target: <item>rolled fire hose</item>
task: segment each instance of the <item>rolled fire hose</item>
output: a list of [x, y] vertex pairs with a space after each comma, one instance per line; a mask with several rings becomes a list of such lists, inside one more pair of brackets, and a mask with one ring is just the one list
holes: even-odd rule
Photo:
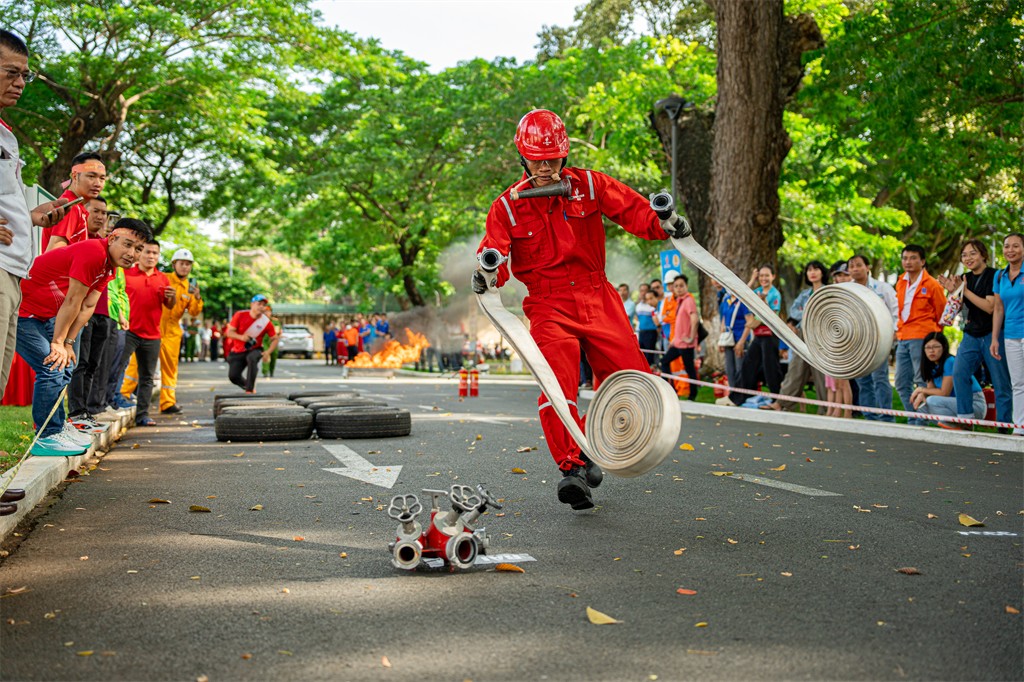
[[663, 221], [675, 227], [676, 237], [671, 238], [673, 245], [697, 268], [720, 283], [743, 302], [753, 314], [767, 326], [795, 352], [816, 368], [835, 378], [850, 379], [866, 375], [880, 366], [890, 351], [894, 332], [892, 317], [881, 298], [868, 288], [851, 282], [824, 286], [811, 297], [805, 309], [801, 324], [803, 340], [755, 293], [742, 280], [695, 241], [687, 221], [675, 213], [672, 196], [665, 191], [651, 197], [651, 206]]
[[477, 296], [480, 308], [519, 356], [534, 376], [558, 417], [585, 454], [607, 472], [622, 477], [636, 477], [658, 466], [675, 447], [681, 426], [681, 414], [676, 393], [667, 382], [651, 374], [633, 370], [616, 371], [602, 382], [592, 402], [587, 420], [590, 439], [586, 437], [573, 418], [568, 403], [552, 370], [530, 334], [520, 319], [505, 309], [496, 286], [496, 269], [506, 259], [496, 249], [485, 249], [480, 255], [480, 267], [489, 288]]

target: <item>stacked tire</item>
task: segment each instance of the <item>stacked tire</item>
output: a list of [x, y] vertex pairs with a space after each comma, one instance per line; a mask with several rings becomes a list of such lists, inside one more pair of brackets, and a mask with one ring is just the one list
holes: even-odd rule
[[320, 438], [378, 438], [408, 436], [411, 432], [411, 415], [407, 410], [389, 407], [383, 402], [359, 397], [357, 392], [320, 390], [292, 393], [287, 395], [276, 393], [254, 395], [236, 394], [214, 396], [215, 433], [218, 441], [251, 442], [304, 440], [310, 438], [315, 430]]

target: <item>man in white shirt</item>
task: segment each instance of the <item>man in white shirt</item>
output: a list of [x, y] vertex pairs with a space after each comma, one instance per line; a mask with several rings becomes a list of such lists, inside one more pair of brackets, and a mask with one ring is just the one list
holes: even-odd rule
[[[878, 368], [866, 375], [856, 379], [859, 390], [857, 404], [862, 407], [892, 409], [893, 390], [889, 380], [888, 355]], [[868, 287], [882, 299], [892, 317], [895, 330], [898, 317], [898, 303], [895, 289], [887, 283], [876, 279], [870, 276], [870, 263], [865, 256], [858, 254], [848, 259], [848, 271], [855, 283]], [[864, 419], [894, 422], [894, 417], [865, 411]]]
[[[33, 260], [32, 245], [33, 226], [52, 227], [64, 217], [65, 210], [57, 207], [66, 203], [64, 199], [45, 203], [30, 211], [26, 203], [21, 171], [24, 163], [20, 158], [17, 140], [9, 125], [0, 118], [0, 398], [6, 388], [15, 350], [18, 315], [21, 299], [20, 280], [26, 277]], [[0, 117], [6, 108], [15, 106], [20, 98], [25, 86], [35, 78], [35, 74], [28, 70], [28, 51], [24, 42], [10, 31], [0, 30]]]

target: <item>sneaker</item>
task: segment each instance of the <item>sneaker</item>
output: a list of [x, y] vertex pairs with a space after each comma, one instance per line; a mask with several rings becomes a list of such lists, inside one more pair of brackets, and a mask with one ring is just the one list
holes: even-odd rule
[[716, 405], [723, 406], [735, 406], [735, 403], [727, 396], [723, 396], [725, 397], [718, 398], [715, 402]]
[[937, 424], [940, 428], [953, 431], [963, 431], [964, 427], [958, 424], [950, 422], [942, 421], [938, 421]]
[[580, 455], [585, 464], [584, 469], [585, 473], [585, 477], [588, 487], [592, 489], [600, 486], [600, 485], [603, 480], [603, 473], [602, 469], [585, 455]]
[[100, 424], [89, 415], [86, 414], [71, 418], [70, 420], [73, 426], [79, 431], [86, 434], [102, 432], [106, 430], [106, 427]]
[[59, 435], [70, 442], [87, 449], [92, 446], [93, 442], [91, 436], [84, 432], [79, 432], [70, 420], [65, 420], [62, 430]]
[[64, 457], [76, 456], [86, 452], [86, 448], [77, 446], [59, 438], [59, 433], [52, 436], [38, 439], [32, 447], [30, 452], [34, 456], [55, 457], [59, 456]]
[[183, 410], [176, 404], [169, 407], [161, 410], [161, 414], [165, 414], [169, 415], [182, 413]]
[[573, 510], [585, 510], [594, 506], [589, 488], [585, 479], [585, 472], [581, 466], [573, 466], [569, 471], [563, 472], [563, 477], [557, 486], [557, 495], [559, 502], [570, 505]]
[[119, 394], [115, 397], [114, 407], [118, 409], [129, 409], [135, 406], [135, 403], [126, 399], [123, 395]]
[[156, 426], [157, 422], [147, 415], [136, 419], [136, 426], [151, 427]]

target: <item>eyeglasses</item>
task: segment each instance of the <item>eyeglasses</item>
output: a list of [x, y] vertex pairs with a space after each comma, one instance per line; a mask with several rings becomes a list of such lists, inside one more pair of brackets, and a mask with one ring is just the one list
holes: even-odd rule
[[31, 82], [35, 79], [37, 74], [31, 71], [20, 71], [12, 69], [5, 69], [1, 70], [5, 73], [7, 80], [16, 81], [20, 78], [23, 79], [26, 84]]

